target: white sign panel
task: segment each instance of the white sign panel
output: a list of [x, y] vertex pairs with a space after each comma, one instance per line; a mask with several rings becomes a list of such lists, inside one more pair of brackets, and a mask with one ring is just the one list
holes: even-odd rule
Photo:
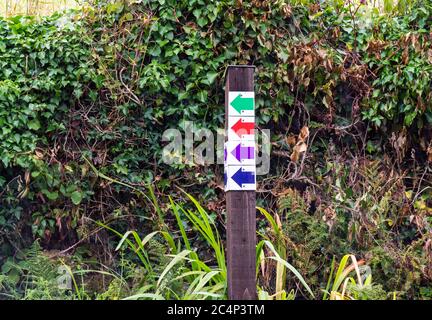
[[225, 166], [225, 191], [241, 191], [256, 190], [256, 166]]
[[233, 117], [228, 117], [228, 124], [227, 133], [228, 141], [255, 141], [255, 117], [237, 117], [231, 116]]
[[250, 165], [255, 166], [256, 148], [254, 141], [227, 141], [225, 144], [225, 165]]
[[229, 101], [228, 108], [228, 116], [254, 116], [255, 101], [254, 92], [252, 91], [230, 91], [228, 94]]

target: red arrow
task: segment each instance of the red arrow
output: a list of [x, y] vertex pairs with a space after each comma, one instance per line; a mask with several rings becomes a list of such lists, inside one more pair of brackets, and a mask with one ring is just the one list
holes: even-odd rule
[[254, 122], [246, 122], [242, 121], [245, 119], [240, 118], [232, 127], [231, 129], [240, 137], [241, 137], [241, 135], [249, 134], [253, 134], [254, 132], [254, 126], [255, 126]]

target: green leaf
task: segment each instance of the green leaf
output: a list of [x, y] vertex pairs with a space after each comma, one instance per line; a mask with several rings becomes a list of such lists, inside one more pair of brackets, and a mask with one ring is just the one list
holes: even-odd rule
[[197, 22], [200, 27], [204, 27], [208, 22], [208, 19], [204, 17], [200, 17], [197, 21]]
[[35, 120], [31, 120], [28, 124], [28, 128], [34, 130], [39, 130], [41, 126], [39, 120], [37, 119], [33, 119]]
[[51, 192], [45, 189], [41, 191], [43, 192], [42, 193], [50, 200], [55, 200], [57, 199], [59, 195], [57, 191]]
[[79, 205], [81, 203], [83, 196], [82, 192], [76, 191], [71, 194], [71, 198], [72, 202], [76, 205]]
[[201, 82], [204, 82], [202, 83], [209, 85], [213, 83], [217, 77], [218, 75], [218, 73], [213, 71], [211, 71], [207, 73], [207, 78]]
[[107, 13], [109, 14], [116, 13], [120, 13], [122, 12], [124, 8], [124, 4], [121, 2], [120, 1], [110, 4], [107, 5]]

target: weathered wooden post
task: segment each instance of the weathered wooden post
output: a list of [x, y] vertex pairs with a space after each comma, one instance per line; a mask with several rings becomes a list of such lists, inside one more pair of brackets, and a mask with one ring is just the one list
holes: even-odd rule
[[225, 88], [225, 128], [226, 132], [225, 149], [225, 180], [227, 223], [227, 249], [228, 295], [229, 299], [235, 300], [246, 299], [256, 299], [256, 195], [255, 130], [254, 66], [229, 66], [227, 70]]

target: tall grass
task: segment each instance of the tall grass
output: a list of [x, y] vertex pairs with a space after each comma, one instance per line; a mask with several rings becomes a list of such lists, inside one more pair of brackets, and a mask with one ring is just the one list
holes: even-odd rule
[[[128, 231], [123, 235], [107, 225], [100, 222], [98, 224], [113, 232], [121, 238], [116, 250], [126, 246], [136, 254], [149, 275], [147, 279], [155, 279], [155, 281], [147, 284], [145, 292], [137, 293], [125, 299], [160, 299], [169, 298], [189, 300], [204, 299], [226, 298], [226, 266], [224, 248], [216, 226], [202, 206], [190, 195], [186, 194], [194, 205], [194, 211], [178, 204], [171, 198], [169, 206], [176, 219], [177, 229], [180, 233], [179, 237], [164, 227], [147, 235], [141, 239], [136, 231]], [[162, 236], [166, 243], [168, 262], [161, 272], [157, 275], [149, 258], [148, 250], [150, 240], [158, 235]], [[210, 250], [215, 259], [211, 261], [205, 261], [191, 242], [185, 228], [186, 224], [191, 226], [195, 233], [204, 240], [208, 246], [206, 249]], [[180, 291], [175, 289], [180, 281], [183, 287]]]
[[[123, 234], [104, 223], [98, 221], [99, 225], [111, 231], [120, 238], [116, 251], [126, 246], [137, 256], [147, 273], [146, 282], [140, 289], [124, 299], [183, 299], [187, 300], [206, 299], [227, 299], [227, 270], [224, 249], [217, 227], [207, 212], [194, 197], [184, 191], [183, 192], [193, 205], [191, 210], [183, 204], [176, 203], [170, 196], [168, 206], [175, 218], [176, 226], [166, 224], [166, 213], [162, 210], [151, 186], [147, 186], [149, 195], [137, 188], [107, 176], [98, 171], [88, 160], [84, 158], [98, 177], [105, 180], [128, 187], [139, 195], [151, 205], [156, 213], [154, 217], [157, 221], [156, 230], [141, 238], [137, 231], [131, 230]], [[272, 230], [269, 235], [259, 234], [261, 240], [256, 247], [256, 274], [258, 275], [260, 268], [269, 269], [266, 265], [270, 261], [276, 262], [276, 274], [275, 293], [271, 294], [258, 287], [258, 299], [271, 299], [286, 300], [295, 298], [294, 290], [286, 290], [286, 279], [288, 270], [306, 290], [311, 298], [316, 297], [299, 271], [287, 261], [288, 249], [280, 220], [277, 215], [273, 216], [263, 208], [258, 208], [259, 212], [266, 218]], [[357, 262], [353, 255], [346, 255], [342, 259], [333, 278], [335, 264], [333, 260], [331, 272], [325, 292], [324, 299], [344, 299], [368, 298], [369, 296], [381, 298], [385, 293], [378, 287], [372, 287], [370, 276], [364, 280], [359, 275], [360, 266], [364, 261]], [[157, 238], [165, 242], [165, 255], [168, 260], [161, 271], [148, 255], [152, 245], [151, 240]], [[195, 246], [191, 239], [199, 239], [204, 240], [207, 246], [199, 242], [199, 246]], [[348, 276], [352, 271], [356, 272], [357, 280]], [[212, 259], [202, 257], [204, 252], [210, 255]], [[347, 267], [347, 262], [351, 258], [353, 263]]]
[[[127, 300], [146, 299], [173, 299], [182, 300], [227, 299], [227, 272], [224, 248], [217, 226], [206, 211], [195, 198], [185, 193], [190, 202], [186, 205], [177, 203], [170, 196], [168, 207], [175, 218], [175, 224], [155, 224], [161, 228], [142, 236], [133, 229], [123, 234], [117, 231], [108, 223], [96, 222], [101, 226], [114, 233], [120, 239], [115, 250], [123, 249], [122, 254], [130, 252], [136, 259], [127, 254], [127, 261], [138, 260], [143, 268], [136, 268], [136, 264], [120, 263], [121, 271], [115, 270], [105, 266], [101, 271], [90, 268], [73, 270], [73, 261], [65, 262], [62, 257], [56, 262], [41, 254], [40, 246], [27, 253], [25, 263], [17, 267], [26, 281], [21, 293], [16, 291], [6, 276], [0, 276], [0, 290], [5, 298], [21, 297], [25, 299], [90, 299], [94, 296], [98, 299], [123, 299]], [[295, 290], [287, 287], [286, 276], [291, 275], [307, 292], [306, 298], [316, 298], [304, 277], [286, 260], [287, 254], [279, 219], [260, 207], [260, 212], [265, 216], [276, 235], [272, 235], [272, 243], [265, 235], [261, 235], [262, 240], [256, 246], [257, 259], [256, 264], [256, 274], [262, 268], [267, 270], [276, 268], [275, 284], [271, 286], [270, 293], [258, 288], [258, 298], [262, 300], [292, 300], [296, 298]], [[357, 261], [354, 255], [345, 255], [337, 265], [333, 258], [329, 278], [324, 293], [324, 300], [385, 299], [389, 296], [380, 286], [372, 283], [372, 277], [364, 260]], [[112, 278], [106, 291], [89, 292], [84, 276], [96, 274]], [[60, 263], [71, 278], [71, 288], [69, 292], [60, 290], [57, 286], [57, 275], [56, 268]], [[133, 270], [134, 278], [139, 273], [138, 282], [131, 280], [129, 272], [123, 273], [123, 269]], [[161, 217], [166, 219], [166, 213], [155, 203], [161, 213]], [[162, 249], [155, 259], [154, 248]], [[396, 299], [396, 291], [392, 298]]]
[[[278, 300], [283, 300], [289, 297], [285, 290], [287, 271], [290, 271], [299, 281], [308, 292], [313, 299], [315, 297], [312, 291], [300, 273], [291, 264], [287, 262], [287, 257], [288, 255], [284, 237], [280, 220], [278, 217], [274, 218], [269, 212], [262, 208], [258, 207], [259, 212], [265, 217], [271, 227], [272, 239], [271, 239], [266, 235], [261, 235], [262, 239], [257, 246], [257, 274], [258, 274], [260, 266], [264, 268], [267, 258], [276, 262], [275, 294], [269, 295], [265, 292], [260, 293], [262, 296], [273, 297]], [[265, 249], [266, 247], [269, 253], [267, 257], [265, 254]]]
[[73, 8], [78, 6], [78, 0], [0, 0], [0, 15], [4, 17], [8, 17], [18, 15], [49, 15], [56, 11], [65, 10], [63, 9]]
[[[193, 196], [183, 191], [193, 205], [191, 210], [184, 205], [176, 202], [169, 196], [169, 207], [175, 218], [176, 226], [169, 226], [164, 220], [166, 215], [161, 208], [151, 186], [147, 186], [149, 195], [144, 192], [123, 182], [111, 178], [98, 171], [89, 161], [85, 159], [98, 177], [130, 188], [150, 203], [156, 213], [155, 217], [158, 221], [157, 225], [159, 229], [152, 232], [141, 238], [137, 231], [132, 230], [122, 234], [106, 224], [98, 221], [99, 225], [111, 231], [120, 238], [116, 251], [126, 246], [138, 257], [147, 273], [147, 282], [138, 291], [123, 299], [183, 299], [187, 300], [206, 299], [227, 299], [227, 270], [224, 249], [217, 227], [207, 212]], [[291, 273], [307, 291], [311, 298], [316, 297], [301, 274], [287, 260], [288, 250], [280, 219], [277, 215], [273, 216], [263, 208], [258, 208], [259, 212], [265, 217], [271, 227], [271, 236], [264, 234], [260, 234], [261, 240], [256, 247], [256, 274], [258, 275], [260, 268], [266, 269], [267, 260], [276, 262], [276, 274], [275, 293], [271, 294], [258, 287], [258, 299], [271, 299], [286, 300], [295, 298], [294, 290], [288, 291], [286, 287], [287, 270]], [[371, 296], [381, 298], [384, 293], [380, 288], [372, 286], [371, 275], [364, 280], [360, 277], [360, 267], [365, 261], [357, 262], [355, 256], [347, 255], [342, 258], [334, 277], [335, 262], [333, 261], [327, 286], [325, 290], [324, 299], [348, 299], [367, 298]], [[151, 240], [158, 237], [164, 240], [166, 256], [169, 260], [159, 273], [150, 258]], [[192, 239], [202, 238], [208, 246], [194, 246]], [[203, 252], [208, 252], [213, 259], [205, 259], [201, 256]], [[355, 270], [357, 279], [348, 275]], [[354, 262], [347, 267], [349, 258]]]
[[[147, 279], [155, 279], [146, 284], [144, 292], [134, 294], [125, 299], [162, 299], [169, 298], [190, 300], [203, 299], [226, 299], [227, 285], [227, 271], [224, 247], [216, 225], [207, 212], [193, 196], [184, 193], [193, 205], [193, 209], [189, 209], [185, 206], [177, 203], [169, 196], [169, 206], [175, 218], [176, 224], [173, 231], [169, 231], [166, 225], [159, 230], [152, 232], [141, 238], [136, 231], [128, 231], [123, 235], [102, 222], [97, 223], [119, 236], [120, 240], [116, 249], [126, 246], [138, 257], [148, 274]], [[290, 271], [314, 298], [312, 291], [298, 271], [284, 259], [286, 255], [278, 245], [274, 246], [269, 240], [262, 240], [257, 246], [257, 273], [261, 264], [268, 260], [276, 261], [278, 268], [278, 273], [283, 273], [283, 276], [278, 275], [278, 293], [273, 296], [259, 289], [259, 297], [263, 299], [283, 299], [294, 298], [293, 292], [287, 295], [284, 287], [286, 271]], [[158, 236], [165, 241], [168, 261], [161, 272], [157, 273], [149, 258], [150, 240]], [[191, 238], [204, 240], [207, 246], [196, 247], [192, 242]], [[214, 258], [210, 259], [203, 259], [203, 253]]]
[[[388, 295], [380, 286], [372, 283], [372, 277], [371, 273], [362, 275], [362, 271], [364, 267], [368, 268], [363, 260], [358, 261], [355, 256], [351, 254], [344, 255], [335, 270], [335, 259], [333, 259], [329, 277], [323, 298], [325, 300], [357, 300], [361, 299], [366, 300], [379, 300], [386, 299]], [[393, 293], [393, 299], [396, 300], [396, 293]], [[355, 276], [350, 276], [353, 272]], [[351, 260], [351, 264], [347, 263]]]

